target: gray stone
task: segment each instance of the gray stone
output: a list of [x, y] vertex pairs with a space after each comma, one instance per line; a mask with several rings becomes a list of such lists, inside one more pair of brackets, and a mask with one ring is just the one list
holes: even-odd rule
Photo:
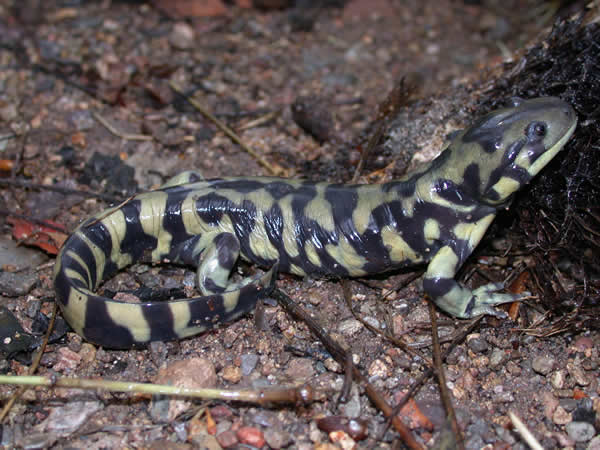
[[245, 354], [241, 356], [241, 368], [243, 376], [248, 376], [255, 368], [258, 362], [258, 355], [254, 354]]
[[17, 245], [14, 241], [10, 240], [0, 239], [0, 267], [10, 265], [18, 269], [33, 267], [36, 267], [48, 260], [48, 259], [44, 254], [39, 251]]
[[533, 359], [532, 363], [532, 367], [535, 372], [545, 376], [551, 372], [554, 367], [555, 363], [555, 359], [551, 357], [547, 356], [538, 356]]
[[32, 270], [23, 270], [25, 271], [13, 272], [0, 272], [0, 294], [11, 297], [15, 297], [28, 294], [38, 280], [38, 276], [36, 272]]
[[586, 422], [580, 422], [574, 421], [566, 424], [566, 429], [568, 436], [576, 442], [585, 442], [590, 440], [594, 437], [595, 433], [594, 426]]

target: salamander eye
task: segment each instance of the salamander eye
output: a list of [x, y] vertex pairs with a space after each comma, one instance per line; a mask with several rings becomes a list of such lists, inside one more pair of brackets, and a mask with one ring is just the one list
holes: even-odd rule
[[531, 122], [527, 127], [525, 131], [526, 134], [529, 139], [534, 139], [536, 140], [545, 136], [547, 132], [547, 127], [545, 123], [541, 122]]

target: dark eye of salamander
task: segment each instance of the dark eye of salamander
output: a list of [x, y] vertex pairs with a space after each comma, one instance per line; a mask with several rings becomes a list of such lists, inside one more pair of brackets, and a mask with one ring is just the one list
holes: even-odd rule
[[532, 122], [526, 127], [525, 133], [530, 140], [538, 140], [546, 135], [547, 127], [545, 123], [541, 122]]

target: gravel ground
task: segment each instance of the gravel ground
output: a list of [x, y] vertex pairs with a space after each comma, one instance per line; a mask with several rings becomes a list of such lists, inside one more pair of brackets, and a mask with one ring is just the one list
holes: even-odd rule
[[[548, 35], [539, 2], [495, 2], [352, 0], [343, 7], [264, 9], [228, 7], [224, 16], [169, 18], [145, 2], [87, 1], [0, 2], [0, 168], [3, 176], [123, 198], [139, 190], [156, 187], [168, 177], [193, 167], [208, 176], [271, 174], [267, 168], [235, 144], [168, 86], [173, 82], [228, 125], [275, 170], [292, 177], [349, 181], [373, 130], [378, 106], [402, 77], [415, 81], [410, 104], [397, 112], [386, 144], [377, 147], [362, 173], [362, 181], [384, 181], [436, 155], [447, 134], [469, 123], [477, 114], [475, 92], [499, 71], [504, 58], [518, 58], [520, 49]], [[9, 448], [243, 448], [399, 448], [399, 433], [384, 430], [385, 419], [355, 384], [346, 403], [336, 404], [345, 374], [308, 329], [271, 301], [261, 312], [203, 335], [179, 342], [155, 343], [145, 350], [115, 351], [94, 347], [67, 329], [61, 318], [37, 373], [45, 375], [153, 382], [189, 387], [222, 387], [242, 389], [307, 383], [320, 393], [320, 401], [309, 405], [260, 407], [245, 403], [204, 402], [72, 389], [31, 389], [15, 404], [1, 427], [1, 444]], [[599, 428], [599, 331], [573, 330], [542, 338], [507, 321], [486, 318], [446, 359], [447, 383], [468, 448], [527, 448], [511, 424], [508, 413], [516, 413], [545, 448], [600, 448]], [[410, 272], [350, 283], [354, 309], [369, 324], [387, 330], [415, 349], [417, 356], [409, 355], [360, 324], [345, 305], [340, 282], [279, 276], [278, 286], [310, 312], [351, 352], [364, 375], [391, 403], [397, 402], [424, 370], [430, 356], [430, 321], [419, 278], [383, 300], [380, 294], [410, 276]], [[33, 336], [15, 353], [2, 347], [1, 374], [24, 375], [53, 305], [52, 266], [43, 252], [13, 245], [14, 223], [4, 218], [1, 231], [0, 316], [6, 330], [22, 328]], [[105, 200], [5, 185], [0, 192], [0, 207], [4, 212], [52, 222], [70, 231], [85, 217], [108, 206]], [[446, 434], [446, 417], [435, 378], [420, 389], [402, 418], [425, 447], [440, 445]], [[473, 284], [502, 279], [528, 258], [492, 256], [511, 248], [506, 238], [496, 237], [473, 257], [462, 273]], [[192, 271], [177, 267], [137, 265], [104, 284], [104, 289], [189, 285]], [[331, 415], [357, 419], [364, 437], [333, 432], [317, 420]], [[440, 315], [441, 336], [446, 340], [459, 333], [465, 324]], [[4, 404], [16, 389], [0, 384], [0, 404]]]

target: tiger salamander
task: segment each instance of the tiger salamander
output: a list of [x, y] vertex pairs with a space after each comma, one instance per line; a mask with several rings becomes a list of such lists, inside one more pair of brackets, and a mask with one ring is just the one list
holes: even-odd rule
[[[112, 348], [127, 348], [158, 340], [178, 339], [197, 334], [221, 322], [229, 321], [247, 312], [273, 288], [278, 270], [299, 275], [359, 277], [417, 264], [428, 264], [423, 283], [424, 290], [442, 310], [460, 319], [482, 314], [503, 315], [492, 306], [518, 299], [518, 295], [497, 292], [503, 285], [494, 282], [472, 290], [458, 284], [453, 278], [484, 235], [499, 209], [506, 207], [514, 193], [526, 184], [557, 154], [571, 136], [577, 121], [574, 110], [562, 100], [550, 97], [530, 100], [514, 99], [509, 106], [482, 117], [469, 128], [458, 133], [439, 156], [423, 168], [398, 180], [376, 185], [335, 184], [265, 177], [235, 177], [205, 180], [196, 172], [184, 172], [154, 191], [142, 193], [85, 221], [66, 241], [55, 264], [55, 291], [64, 316], [75, 331], [93, 343]], [[129, 264], [148, 258], [155, 262], [169, 262], [197, 266], [196, 283], [203, 296], [162, 302], [126, 303], [95, 294], [101, 282]], [[233, 284], [228, 278], [239, 257], [267, 269], [262, 275]]]

